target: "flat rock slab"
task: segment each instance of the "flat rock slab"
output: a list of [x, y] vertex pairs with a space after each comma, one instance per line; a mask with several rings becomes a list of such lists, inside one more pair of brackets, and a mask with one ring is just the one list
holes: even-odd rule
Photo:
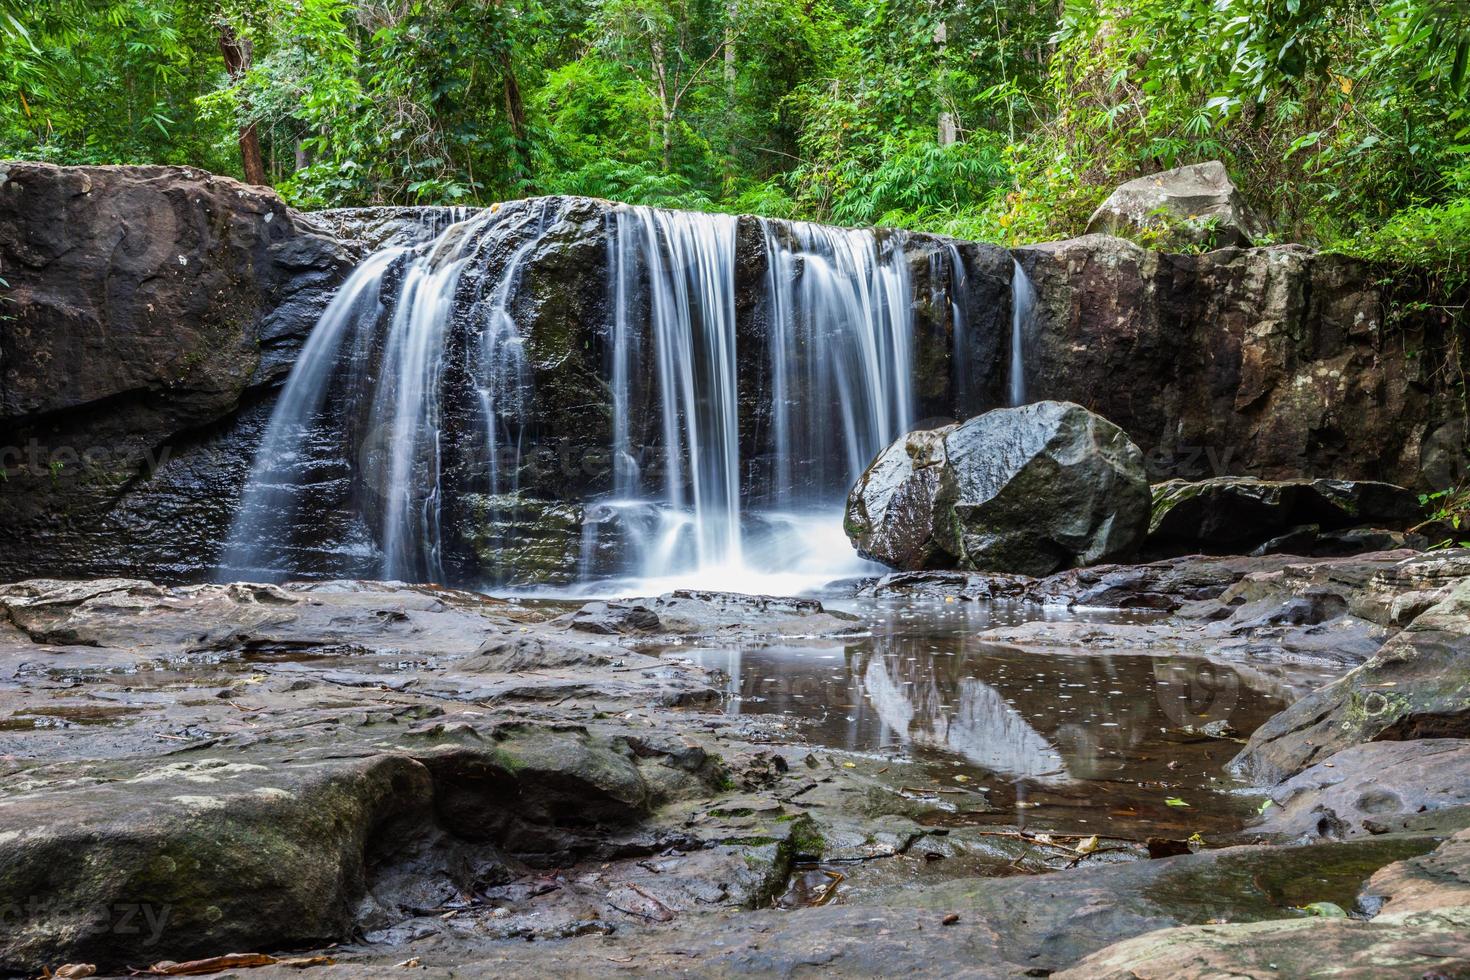
[[1404, 742], [1377, 742], [1348, 748], [1278, 785], [1270, 792], [1275, 804], [1252, 829], [1259, 832], [1304, 838], [1345, 838], [1401, 831], [1455, 831], [1470, 825], [1470, 739], [1427, 739]]
[[1299, 978], [1331, 977], [1335, 980], [1379, 980], [1384, 977], [1460, 977], [1470, 956], [1470, 906], [1401, 915], [1386, 914], [1368, 922], [1348, 920], [1304, 920], [1180, 928], [1151, 933], [1106, 949], [1053, 976], [1060, 980], [1163, 980], [1181, 977], [1240, 977], [1275, 976]]
[[1287, 778], [1352, 746], [1367, 742], [1470, 737], [1470, 592], [1470, 581], [1451, 587], [1446, 596], [1386, 642], [1373, 658], [1333, 683], [1296, 703], [1256, 731], [1233, 765], [1259, 779]]
[[[1012, 977], [1045, 975], [1123, 939], [1165, 928], [1226, 917], [1233, 921], [1307, 920], [1290, 906], [1318, 900], [1349, 903], [1373, 868], [1434, 848], [1433, 837], [1401, 837], [1296, 848], [1234, 848], [1175, 858], [1009, 879], [979, 879], [878, 894], [858, 905], [709, 917], [625, 935], [622, 931], [544, 946], [519, 944], [477, 948], [462, 937], [438, 936], [414, 944], [414, 953], [429, 976], [534, 976], [554, 957], [558, 975], [584, 977], [670, 974], [682, 976], [790, 976], [809, 971], [864, 977], [919, 976]], [[339, 953], [345, 975], [380, 976], [395, 968], [387, 957], [370, 949], [350, 948]]]

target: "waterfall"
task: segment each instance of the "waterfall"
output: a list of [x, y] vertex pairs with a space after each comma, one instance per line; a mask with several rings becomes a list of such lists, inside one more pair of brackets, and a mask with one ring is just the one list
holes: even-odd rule
[[663, 514], [654, 542], [641, 554], [642, 574], [652, 576], [741, 564], [738, 403], [736, 374], [735, 261], [736, 218], [626, 206], [614, 213], [612, 282], [614, 443], [615, 493], [622, 503], [634, 500], [637, 475], [627, 422], [633, 381], [629, 374], [630, 352], [640, 341], [632, 317], [632, 296], [646, 274], [649, 340], [654, 358], [662, 432]]
[[[774, 475], [769, 494], [782, 509], [839, 501], [876, 453], [903, 433], [914, 420], [915, 408], [912, 373], [912, 285], [901, 238], [864, 229], [843, 229], [803, 223], [778, 224], [761, 219], [767, 265], [766, 304], [769, 325]], [[843, 469], [813, 465], [840, 458]]]
[[948, 296], [952, 326], [952, 346], [954, 390], [954, 402], [963, 418], [974, 406], [971, 384], [972, 367], [969, 355], [969, 323], [965, 300], [968, 288], [967, 275], [963, 259], [956, 244], [948, 242], [942, 252], [936, 251], [931, 260], [931, 277], [937, 280], [944, 279]]
[[[309, 447], [318, 434], [335, 430], [326, 404], [332, 381], [342, 363], [356, 364], [364, 360], [366, 335], [356, 328], [364, 321], [376, 320], [383, 314], [383, 283], [386, 272], [410, 251], [405, 247], [389, 247], [368, 257], [336, 293], [298, 356], [276, 405], [255, 458], [243, 496], [235, 512], [222, 563], [224, 570], [242, 572], [254, 578], [278, 578], [281, 570], [298, 565], [292, 547], [293, 525], [309, 505], [310, 490], [314, 485]], [[341, 449], [347, 452], [345, 433]]]
[[[917, 418], [915, 309], [922, 304], [954, 352], [950, 382], [968, 403], [966, 264], [955, 244], [889, 231], [841, 228], [561, 199], [539, 199], [452, 217], [429, 241], [402, 231], [352, 273], [314, 329], [274, 408], [233, 525], [220, 574], [270, 578], [303, 572], [423, 581], [536, 582], [526, 563], [549, 562], [558, 582], [597, 591], [649, 591], [680, 583], [747, 591], [792, 592], [837, 577], [874, 570], [855, 556], [840, 527], [846, 492], [876, 453], [908, 429]], [[571, 401], [580, 447], [601, 443], [610, 462], [603, 473], [538, 473], [533, 460], [566, 435], [545, 414]], [[574, 247], [593, 242], [607, 267], [602, 300], [571, 273], [599, 260], [580, 250], [572, 266], [557, 263], [565, 251], [538, 247], [554, 232]], [[538, 391], [540, 371], [553, 372], [551, 391]], [[587, 238], [590, 216], [603, 238]]]
[[[365, 259], [336, 294], [297, 359], [273, 411], [235, 516], [221, 565], [222, 574], [245, 572], [256, 578], [279, 578], [300, 566], [294, 553], [301, 528], [348, 512], [352, 517], [327, 565], [338, 573], [417, 581], [443, 581], [442, 510], [444, 379], [451, 330], [458, 321], [471, 324], [477, 363], [467, 370], [477, 384], [490, 493], [500, 492], [497, 448], [508, 402], [513, 408], [526, 380], [520, 341], [507, 308], [519, 262], [549, 220], [542, 201], [512, 213], [450, 211], [450, 224], [426, 243], [389, 245]], [[483, 269], [487, 232], [502, 224], [533, 229], [531, 239], [509, 262], [487, 292], [481, 279], [462, 287], [467, 271]], [[343, 475], [327, 489], [309, 471], [323, 457], [336, 456]]]
[[1009, 403], [1013, 408], [1026, 404], [1025, 365], [1024, 351], [1026, 330], [1031, 318], [1036, 296], [1034, 287], [1019, 262], [1013, 259], [1012, 296], [1012, 322], [1009, 370]]

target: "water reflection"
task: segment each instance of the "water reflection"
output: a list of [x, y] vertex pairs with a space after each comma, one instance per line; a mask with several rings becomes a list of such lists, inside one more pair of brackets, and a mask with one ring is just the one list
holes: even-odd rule
[[[979, 642], [974, 633], [990, 623], [1019, 613], [994, 607], [941, 605], [877, 611], [873, 634], [842, 643], [709, 648], [678, 652], [729, 674], [727, 710], [732, 713], [786, 713], [798, 720], [801, 732], [813, 743], [854, 751], [892, 753], [924, 762], [936, 782], [952, 784], [958, 774], [987, 789], [989, 803], [1008, 808], [1024, 800], [1028, 808], [1101, 810], [1105, 823], [1189, 820], [1194, 825], [1238, 822], [1242, 801], [1233, 798], [1222, 766], [1240, 748], [1235, 741], [1202, 737], [1196, 730], [1219, 720], [1246, 734], [1284, 706], [1277, 683], [1197, 658], [1071, 649], [1057, 654], [1039, 654]], [[1172, 813], [1165, 800], [1184, 797], [1191, 806]]]

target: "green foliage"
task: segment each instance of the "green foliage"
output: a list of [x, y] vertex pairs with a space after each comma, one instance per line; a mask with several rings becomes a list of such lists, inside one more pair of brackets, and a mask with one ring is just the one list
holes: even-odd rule
[[[1446, 547], [1457, 546], [1458, 537], [1470, 532], [1470, 484], [1454, 487], [1420, 495], [1419, 500], [1427, 516], [1420, 529], [1430, 525], [1447, 526], [1456, 535], [1435, 543], [1435, 547]], [[1467, 542], [1458, 540], [1458, 547], [1467, 547]]]
[[[1119, 181], [1164, 168], [1218, 157], [1273, 226], [1276, 235], [1417, 268], [1451, 289], [1470, 283], [1470, 23], [1462, 0], [1068, 0], [1056, 6], [1004, 0], [965, 4], [876, 0], [338, 0], [0, 0], [0, 156], [82, 163], [176, 162], [241, 175], [245, 133], [258, 138], [266, 176], [292, 204], [309, 207], [386, 203], [479, 203], [540, 193], [577, 193], [635, 202], [863, 224], [880, 223], [1013, 243], [1080, 233], [1093, 209]], [[231, 74], [222, 56], [223, 38], [238, 37], [249, 61]]]

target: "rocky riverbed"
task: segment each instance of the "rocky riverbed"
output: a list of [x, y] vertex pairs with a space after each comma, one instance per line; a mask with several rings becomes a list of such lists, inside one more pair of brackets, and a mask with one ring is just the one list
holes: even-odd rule
[[357, 582], [164, 587], [137, 580], [33, 581], [0, 587], [0, 746], [5, 794], [0, 800], [1, 966], [24, 974], [84, 962], [104, 973], [238, 952], [312, 964], [313, 975], [575, 975], [789, 973], [1146, 976], [1231, 970], [1258, 975], [1458, 975], [1470, 958], [1470, 682], [1470, 552], [1396, 551], [1346, 558], [1193, 558], [1065, 572], [1043, 579], [958, 572], [910, 573], [855, 584], [819, 602], [692, 593], [584, 604], [505, 599], [440, 588]]

